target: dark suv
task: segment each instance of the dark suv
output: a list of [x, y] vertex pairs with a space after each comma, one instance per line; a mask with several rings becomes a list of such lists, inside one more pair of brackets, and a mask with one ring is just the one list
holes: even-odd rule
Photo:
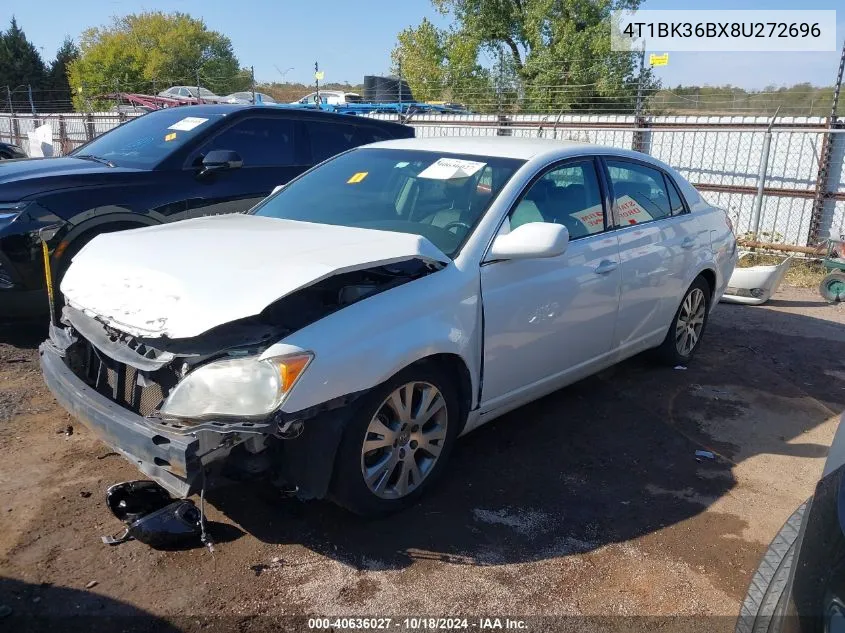
[[388, 139], [414, 137], [412, 127], [360, 117], [272, 106], [200, 105], [178, 107], [152, 112], [117, 127], [62, 158], [1, 161], [0, 166], [0, 318], [48, 313], [41, 241], [47, 242], [56, 285], [76, 252], [97, 234], [207, 215], [246, 211], [270, 192], [312, 166], [336, 154], [356, 146]]

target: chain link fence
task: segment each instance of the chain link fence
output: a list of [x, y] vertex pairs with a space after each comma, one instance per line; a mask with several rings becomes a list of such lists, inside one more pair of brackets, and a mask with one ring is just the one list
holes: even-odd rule
[[[738, 236], [763, 242], [801, 247], [813, 246], [830, 235], [845, 234], [845, 126], [832, 124], [825, 117], [780, 117], [774, 122], [765, 117], [715, 116], [665, 116], [637, 117], [629, 115], [520, 114], [510, 115], [482, 114], [455, 115], [418, 114], [404, 120], [415, 128], [417, 137], [464, 136], [500, 136], [570, 140], [643, 151], [671, 165], [699, 189], [708, 201], [727, 210], [734, 222]], [[0, 139], [21, 145], [30, 155], [29, 131], [49, 123], [53, 136], [52, 155], [63, 155], [134, 116], [130, 113], [94, 113], [90, 114], [0, 115]], [[373, 118], [398, 121], [396, 114], [373, 114]]]

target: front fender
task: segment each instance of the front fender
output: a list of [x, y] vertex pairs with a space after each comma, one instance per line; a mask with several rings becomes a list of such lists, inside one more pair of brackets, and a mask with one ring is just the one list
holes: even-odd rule
[[474, 408], [478, 391], [481, 350], [478, 276], [463, 272], [453, 264], [444, 269], [349, 306], [290, 335], [264, 352], [264, 358], [287, 353], [296, 348], [314, 352], [314, 359], [283, 405], [282, 410], [287, 413], [297, 412], [345, 395], [370, 389], [417, 361], [436, 354], [454, 354], [463, 359], [470, 376]]

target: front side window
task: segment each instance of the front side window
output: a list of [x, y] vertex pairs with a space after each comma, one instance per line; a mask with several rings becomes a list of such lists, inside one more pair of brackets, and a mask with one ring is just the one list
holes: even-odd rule
[[342, 154], [290, 183], [253, 210], [256, 215], [308, 222], [409, 233], [425, 237], [449, 257], [453, 257], [502, 188], [524, 162], [516, 159], [443, 153], [413, 150], [361, 148]]
[[661, 171], [634, 162], [607, 160], [606, 162], [615, 198], [615, 202], [622, 226], [639, 224], [670, 217], [672, 212], [664, 178]]
[[295, 123], [291, 120], [278, 117], [254, 117], [242, 120], [227, 128], [200, 147], [189, 161], [196, 166], [210, 150], [229, 150], [238, 153], [243, 161], [244, 167], [269, 166], [284, 166], [296, 164], [295, 157]]
[[509, 219], [511, 230], [522, 224], [530, 222], [542, 222], [562, 224], [567, 227], [571, 240], [602, 232], [607, 228], [595, 163], [591, 160], [583, 160], [550, 170], [534, 182], [511, 213]]

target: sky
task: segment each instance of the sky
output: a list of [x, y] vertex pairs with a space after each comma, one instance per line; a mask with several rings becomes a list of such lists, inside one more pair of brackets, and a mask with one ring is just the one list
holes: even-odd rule
[[[209, 28], [227, 34], [242, 66], [254, 66], [258, 81], [283, 81], [313, 82], [314, 62], [318, 59], [327, 82], [361, 83], [364, 74], [386, 74], [397, 33], [427, 17], [440, 27], [448, 26], [451, 19], [437, 14], [429, 0], [311, 0], [145, 0], [4, 0], [0, 5], [0, 28], [6, 28], [13, 14], [30, 40], [40, 49], [46, 61], [51, 60], [66, 35], [76, 39], [85, 28], [109, 23], [111, 16], [147, 10], [179, 11], [203, 18]], [[654, 69], [665, 86], [686, 85], [733, 85], [749, 89], [809, 82], [816, 85], [832, 85], [836, 75], [840, 53], [676, 53], [670, 53], [669, 66]], [[641, 9], [789, 9], [800, 8], [795, 0], [644, 0]], [[804, 9], [837, 9], [837, 40], [840, 44], [845, 36], [845, 4], [840, 0], [808, 0]]]

